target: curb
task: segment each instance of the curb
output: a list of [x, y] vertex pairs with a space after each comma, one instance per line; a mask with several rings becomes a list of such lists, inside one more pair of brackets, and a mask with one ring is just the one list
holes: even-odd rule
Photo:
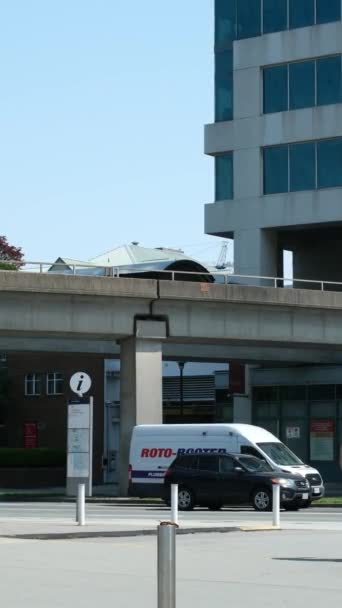
[[259, 526], [241, 526], [239, 527], [240, 531], [247, 532], [263, 532], [267, 531], [269, 532], [282, 530], [281, 526], [265, 525], [266, 526], [261, 525]]
[[[1, 535], [0, 538], [3, 538], [15, 540], [69, 540], [78, 539], [101, 538], [122, 538], [152, 536], [157, 536], [157, 528], [152, 529], [121, 531], [85, 532], [65, 533], [24, 534], [8, 535]], [[177, 528], [177, 535], [190, 535], [203, 533], [207, 534], [212, 533], [226, 533], [242, 531], [240, 527], [214, 527], [210, 528]]]
[[325, 508], [338, 508], [342, 509], [342, 503], [330, 503], [332, 504], [327, 503], [325, 504], [316, 504], [310, 507], [313, 509], [317, 509], [316, 508], [320, 509]]

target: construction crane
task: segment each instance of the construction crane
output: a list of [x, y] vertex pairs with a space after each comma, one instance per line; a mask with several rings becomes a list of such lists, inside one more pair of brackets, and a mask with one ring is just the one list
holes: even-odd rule
[[218, 270], [225, 269], [229, 264], [228, 259], [227, 261], [228, 251], [228, 242], [223, 240], [217, 262], [215, 266]]

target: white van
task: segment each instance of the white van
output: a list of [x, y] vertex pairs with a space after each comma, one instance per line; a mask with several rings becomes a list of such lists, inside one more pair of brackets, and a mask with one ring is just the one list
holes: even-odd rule
[[254, 455], [265, 460], [276, 470], [299, 474], [307, 478], [311, 486], [311, 500], [320, 498], [325, 495], [323, 481], [318, 471], [303, 463], [293, 452], [271, 433], [260, 427], [244, 424], [224, 424], [138, 425], [133, 430], [130, 449], [129, 480], [129, 495], [140, 497], [161, 497], [165, 473], [171, 463], [178, 455], [202, 453], [242, 453]]

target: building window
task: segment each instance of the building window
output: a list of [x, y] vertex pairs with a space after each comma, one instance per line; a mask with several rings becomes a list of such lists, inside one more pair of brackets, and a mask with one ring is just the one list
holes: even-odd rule
[[215, 199], [216, 201], [233, 199], [233, 153], [228, 153], [222, 155], [216, 156], [215, 161]]
[[30, 373], [25, 376], [25, 395], [28, 396], [37, 396], [41, 395], [42, 383], [42, 379], [41, 374], [34, 373]]
[[264, 113], [272, 113], [330, 104], [342, 103], [342, 55], [323, 57], [314, 61], [305, 61], [264, 68], [263, 72], [264, 94]]
[[277, 146], [264, 149], [264, 194], [273, 194], [287, 192], [289, 186], [288, 163], [288, 146], [284, 145], [285, 146]]
[[337, 21], [341, 19], [341, 0], [316, 0], [316, 20], [317, 24], [327, 23], [330, 22]]
[[215, 58], [215, 120], [218, 122], [232, 120], [233, 118], [233, 50], [231, 49], [216, 53]]
[[52, 372], [47, 374], [47, 394], [50, 395], [58, 395], [63, 394], [63, 377], [61, 373], [59, 372]]
[[232, 32], [237, 39], [244, 39], [289, 29], [294, 29], [341, 20], [341, 0], [216, 0], [216, 45], [226, 43]]
[[292, 191], [310, 190], [337, 187], [342, 187], [342, 137], [315, 142], [301, 143], [264, 148], [264, 194], [286, 193]]
[[258, 36], [261, 34], [261, 0], [240, 0], [237, 4], [237, 39], [243, 39]]
[[315, 143], [300, 143], [298, 144], [294, 144], [289, 147], [290, 159], [290, 191], [312, 190], [315, 189], [316, 184], [315, 167]]
[[317, 74], [317, 105], [321, 105], [332, 104], [342, 102], [342, 55], [337, 56], [328, 57], [317, 60], [316, 64]]
[[276, 32], [286, 30], [288, 26], [288, 19], [287, 0], [263, 0], [263, 32], [264, 34]]
[[226, 0], [215, 0], [215, 45], [216, 49], [224, 47], [231, 44], [236, 37], [236, 4], [235, 0], [228, 1]]
[[305, 27], [313, 25], [315, 22], [315, 0], [289, 0], [289, 25], [290, 29]]
[[318, 188], [327, 188], [339, 186], [342, 187], [342, 138], [332, 139], [318, 142], [317, 147], [318, 179]]
[[291, 110], [315, 106], [315, 61], [306, 61], [304, 62], [293, 63], [289, 65], [289, 90], [290, 94], [289, 105], [289, 109]]
[[288, 110], [288, 67], [286, 64], [270, 68], [265, 68], [263, 81], [264, 85], [264, 113], [271, 113], [280, 112]]

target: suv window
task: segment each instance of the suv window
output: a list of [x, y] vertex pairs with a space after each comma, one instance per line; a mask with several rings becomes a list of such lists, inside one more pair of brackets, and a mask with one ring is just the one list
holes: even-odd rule
[[225, 473], [234, 471], [235, 466], [238, 466], [234, 459], [228, 456], [221, 456], [220, 459], [220, 471], [221, 473]]
[[246, 445], [241, 445], [240, 450], [241, 454], [246, 454], [254, 456], [259, 459], [261, 460], [265, 460], [262, 455], [257, 449], [252, 446]]
[[175, 468], [175, 467], [179, 468], [190, 469], [197, 469], [197, 465], [198, 457], [196, 456], [185, 456], [181, 457], [178, 457], [171, 466], [171, 468]]
[[210, 456], [206, 456], [200, 457], [199, 462], [199, 466], [200, 470], [205, 471], [219, 472], [219, 460], [218, 456], [212, 455]]

